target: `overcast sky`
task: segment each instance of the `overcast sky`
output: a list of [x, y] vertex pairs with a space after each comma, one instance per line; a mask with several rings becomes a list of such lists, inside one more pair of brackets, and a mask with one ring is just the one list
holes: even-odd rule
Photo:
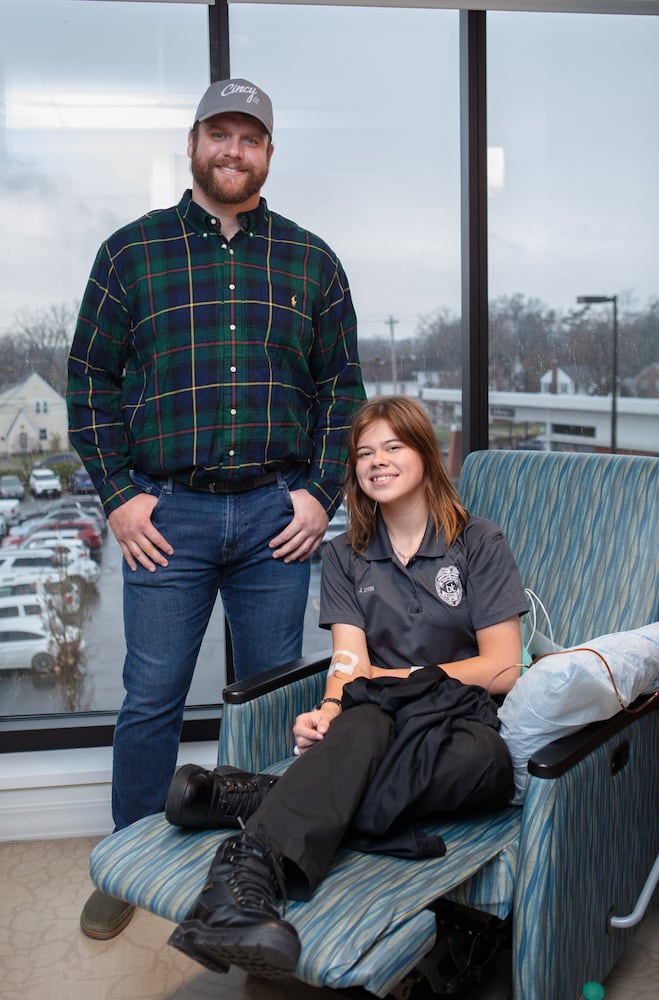
[[[388, 335], [387, 317], [395, 317], [397, 337], [413, 334], [420, 318], [441, 308], [457, 315], [460, 305], [458, 74], [458, 13], [451, 11], [291, 7], [236, 4], [231, 9], [232, 74], [249, 77], [270, 92], [275, 106], [275, 154], [265, 192], [271, 207], [319, 233], [337, 250], [349, 274], [363, 336]], [[114, 229], [148, 209], [176, 202], [190, 181], [185, 141], [193, 110], [208, 81], [206, 9], [188, 4], [111, 3], [100, 0], [0, 0], [0, 220], [0, 330], [7, 330], [17, 312], [79, 301], [97, 246]], [[520, 293], [563, 311], [572, 307], [578, 294], [619, 294], [642, 306], [659, 293], [659, 197], [656, 176], [659, 148], [659, 18], [498, 14], [488, 16], [488, 143], [491, 147], [490, 297]]]

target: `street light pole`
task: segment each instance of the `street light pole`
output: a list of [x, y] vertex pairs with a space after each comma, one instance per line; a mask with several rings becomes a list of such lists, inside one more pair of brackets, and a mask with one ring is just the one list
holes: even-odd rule
[[384, 322], [390, 327], [391, 349], [391, 360], [393, 392], [395, 395], [397, 391], [397, 369], [396, 352], [394, 334], [394, 326], [398, 323], [398, 319], [394, 319], [392, 315]]
[[586, 305], [606, 303], [611, 303], [613, 308], [612, 355], [612, 382], [611, 393], [612, 397], [611, 410], [611, 441], [610, 450], [612, 454], [617, 454], [617, 406], [618, 384], [618, 330], [617, 295], [610, 296], [598, 295], [584, 295], [577, 297], [577, 303]]

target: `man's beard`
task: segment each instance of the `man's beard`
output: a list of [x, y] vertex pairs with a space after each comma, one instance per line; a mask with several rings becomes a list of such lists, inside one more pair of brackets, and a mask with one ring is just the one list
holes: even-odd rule
[[214, 169], [213, 165], [203, 164], [193, 155], [191, 161], [191, 170], [195, 183], [208, 198], [220, 204], [241, 204], [259, 193], [267, 178], [269, 169], [267, 164], [260, 170], [256, 170], [250, 167], [240, 175], [240, 184], [237, 177], [223, 179], [223, 175]]

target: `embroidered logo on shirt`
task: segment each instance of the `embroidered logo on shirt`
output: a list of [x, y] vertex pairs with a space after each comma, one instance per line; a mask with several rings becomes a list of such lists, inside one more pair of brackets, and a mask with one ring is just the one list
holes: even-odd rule
[[463, 591], [457, 567], [453, 566], [441, 568], [435, 578], [435, 585], [438, 596], [443, 602], [451, 607], [457, 607], [462, 601]]

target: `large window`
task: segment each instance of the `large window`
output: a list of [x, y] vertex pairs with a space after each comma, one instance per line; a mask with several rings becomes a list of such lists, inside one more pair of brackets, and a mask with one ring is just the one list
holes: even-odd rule
[[[4, 0], [0, 43], [0, 217], [5, 238], [0, 249], [0, 472], [27, 480], [33, 466], [55, 467], [66, 495], [76, 465], [67, 440], [64, 365], [78, 306], [95, 252], [107, 234], [150, 208], [173, 204], [190, 182], [185, 142], [195, 105], [219, 64], [217, 43], [234, 76], [252, 78], [272, 95], [275, 111], [275, 156], [264, 193], [271, 207], [319, 234], [338, 252], [348, 274], [358, 315], [360, 349], [368, 395], [397, 391], [421, 397], [431, 414], [452, 475], [459, 474], [465, 376], [463, 317], [461, 185], [475, 154], [465, 154], [461, 50], [466, 14], [450, 9], [239, 2], [228, 7], [228, 37], [212, 37], [205, 2], [116, 2], [112, 0]], [[659, 195], [654, 181], [659, 95], [659, 19], [652, 17], [498, 12], [468, 15], [486, 29], [477, 67], [486, 75], [487, 103], [469, 115], [476, 132], [481, 111], [487, 120], [488, 212], [469, 231], [470, 247], [480, 249], [489, 290], [489, 329], [483, 324], [489, 402], [478, 437], [492, 446], [659, 452], [659, 285]], [[36, 646], [23, 669], [9, 669], [0, 652], [0, 711], [28, 729], [37, 715], [61, 720], [116, 712], [122, 695], [121, 558], [109, 535], [102, 543], [96, 586], [72, 588], [55, 580], [53, 594], [84, 639], [83, 669], [52, 687], [30, 669]], [[217, 707], [225, 675], [225, 624], [219, 600], [202, 649], [188, 705]], [[327, 648], [329, 635], [317, 628], [320, 562], [314, 562], [306, 621], [305, 653]], [[0, 571], [0, 599], [31, 587], [29, 580], [3, 583]], [[20, 514], [44, 508], [48, 501], [27, 496]]]
[[[67, 494], [72, 466], [67, 438], [64, 397], [66, 350], [71, 341], [77, 309], [97, 247], [116, 228], [150, 208], [172, 204], [189, 182], [186, 136], [196, 104], [209, 79], [208, 8], [202, 4], [100, 2], [96, 0], [4, 0], [0, 38], [0, 212], [4, 237], [0, 245], [0, 472], [18, 474], [26, 484], [33, 464], [52, 465], [61, 476], [63, 493], [69, 499], [84, 500], [84, 493]], [[65, 626], [83, 631], [82, 662], [61, 673], [56, 683], [34, 667], [56, 651], [26, 640], [20, 669], [18, 653], [10, 665], [0, 650], [0, 705], [4, 716], [38, 716], [74, 712], [116, 712], [122, 695], [121, 674], [123, 655], [120, 551], [109, 533], [98, 551], [98, 582], [55, 595]], [[218, 703], [224, 659], [223, 616], [217, 609], [191, 692], [191, 703]], [[3, 574], [0, 565], [0, 596], [42, 585], [33, 575]], [[47, 507], [50, 501], [28, 495], [20, 509], [21, 517]]]
[[[348, 272], [359, 317], [361, 350], [371, 393], [395, 390], [420, 394], [426, 382], [449, 377], [459, 385], [459, 176], [457, 12], [240, 5], [231, 7], [230, 42], [233, 75], [255, 79], [271, 94], [275, 108], [275, 158], [265, 193], [272, 207], [320, 234], [337, 250]], [[55, 390], [50, 412], [62, 411], [63, 372], [55, 366], [40, 368], [33, 347], [36, 338], [69, 344], [78, 302], [97, 246], [115, 228], [149, 208], [174, 203], [189, 184], [186, 139], [194, 108], [208, 81], [206, 10], [203, 5], [36, 1], [12, 6], [11, 30], [4, 36], [7, 127], [4, 133], [4, 184], [17, 194], [3, 203], [4, 218], [15, 234], [3, 280], [0, 325], [16, 368], [15, 382], [37, 370]], [[116, 711], [122, 695], [121, 555], [110, 533], [102, 544], [98, 582], [71, 603], [70, 624], [82, 628], [84, 669], [77, 678], [48, 687], [33, 671], [0, 671], [3, 712], [8, 715]], [[200, 656], [188, 705], [217, 704], [225, 677], [225, 636], [219, 599]], [[317, 627], [320, 561], [313, 562], [303, 650], [309, 653], [328, 647], [328, 634]], [[31, 465], [69, 447], [60, 428], [50, 449], [29, 440], [5, 461], [25, 477]], [[314, 72], [290, 72], [301, 54], [314, 51]], [[449, 314], [452, 352], [449, 365], [443, 319]], [[447, 437], [449, 428], [438, 409], [438, 428]], [[23, 512], [46, 503], [27, 499]]]
[[659, 200], [654, 167], [658, 153], [659, 89], [659, 19], [642, 17], [493, 13], [487, 17], [489, 188], [490, 388], [491, 443], [521, 443], [545, 449], [659, 453], [659, 395], [646, 387], [659, 359], [659, 289], [656, 262], [659, 256]]

